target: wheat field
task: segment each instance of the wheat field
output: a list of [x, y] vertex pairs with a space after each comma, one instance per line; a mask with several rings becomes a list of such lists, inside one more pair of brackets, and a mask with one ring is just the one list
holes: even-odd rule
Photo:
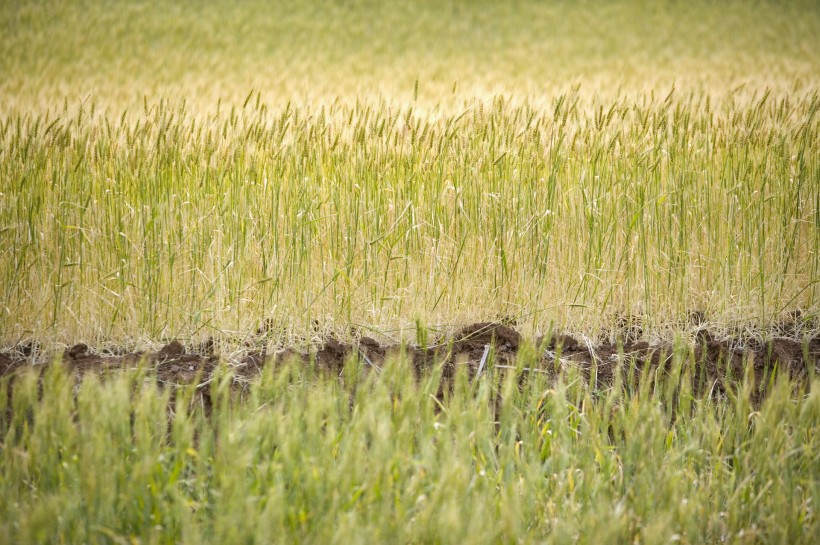
[[334, 1], [0, 1], [0, 391], [0, 543], [818, 543], [820, 372], [820, 10], [815, 0], [742, 2]]

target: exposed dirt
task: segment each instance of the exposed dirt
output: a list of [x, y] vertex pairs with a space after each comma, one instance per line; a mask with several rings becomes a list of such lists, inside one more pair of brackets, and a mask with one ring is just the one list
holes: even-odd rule
[[[524, 369], [524, 373], [539, 372], [554, 376], [573, 367], [599, 390], [611, 385], [619, 368], [624, 379], [636, 383], [645, 371], [670, 372], [673, 348], [672, 343], [655, 345], [631, 340], [632, 335], [623, 335], [618, 343], [589, 341], [562, 334], [525, 343], [519, 333], [510, 326], [498, 323], [475, 323], [460, 330], [451, 337], [429, 347], [383, 345], [371, 337], [363, 336], [350, 344], [329, 336], [320, 346], [305, 350], [290, 348], [271, 354], [261, 351], [249, 352], [237, 362], [227, 363], [233, 371], [235, 386], [242, 388], [269, 366], [278, 366], [291, 359], [315, 367], [316, 371], [340, 374], [346, 362], [358, 360], [365, 372], [379, 372], [390, 355], [398, 355], [403, 350], [418, 377], [435, 364], [443, 363], [443, 377], [452, 378], [460, 365], [473, 377], [491, 365], [503, 369], [514, 369], [519, 351], [525, 346], [537, 355], [538, 367]], [[803, 341], [788, 337], [775, 337], [766, 343], [739, 349], [732, 340], [717, 340], [706, 330], [689, 349], [696, 363], [691, 373], [696, 392], [708, 388], [712, 395], [720, 395], [749, 373], [756, 386], [763, 386], [774, 366], [795, 380], [805, 380], [811, 372], [820, 373], [820, 336]], [[214, 352], [213, 342], [187, 349], [179, 341], [172, 341], [156, 353], [94, 353], [82, 342], [66, 350], [61, 359], [66, 368], [78, 378], [89, 372], [103, 373], [136, 366], [142, 361], [153, 369], [160, 384], [199, 384], [204, 390], [215, 370], [225, 360]], [[0, 352], [0, 377], [18, 374], [22, 369], [48, 367], [30, 364], [37, 351], [36, 346], [29, 344]], [[756, 388], [756, 397], [762, 400], [763, 388]]]

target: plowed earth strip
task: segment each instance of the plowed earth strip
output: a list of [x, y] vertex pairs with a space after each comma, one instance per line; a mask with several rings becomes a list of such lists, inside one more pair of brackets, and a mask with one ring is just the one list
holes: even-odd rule
[[[412, 365], [417, 377], [436, 364], [443, 364], [444, 381], [455, 376], [457, 366], [463, 366], [471, 378], [490, 365], [503, 369], [515, 369], [519, 350], [523, 345], [521, 335], [512, 327], [496, 323], [475, 323], [462, 329], [450, 338], [430, 347], [383, 345], [371, 337], [362, 337], [351, 344], [332, 337], [326, 338], [321, 346], [308, 350], [290, 348], [269, 354], [264, 351], [250, 351], [239, 362], [229, 364], [234, 374], [234, 385], [242, 390], [268, 366], [279, 366], [290, 360], [316, 366], [316, 371], [341, 374], [346, 362], [358, 360], [365, 372], [378, 372], [391, 356], [404, 356]], [[756, 402], [765, 397], [764, 382], [775, 365], [792, 380], [802, 382], [814, 374], [820, 374], [820, 336], [804, 340], [778, 336], [765, 343], [743, 349], [734, 348], [735, 342], [715, 339], [707, 332], [701, 332], [696, 343], [689, 347], [695, 363], [691, 373], [695, 394], [707, 387], [712, 396], [723, 394], [748, 373], [754, 378]], [[604, 389], [612, 384], [619, 369], [625, 378], [641, 376], [646, 371], [669, 372], [674, 344], [650, 345], [646, 342], [602, 343], [595, 345], [564, 334], [548, 339], [535, 339], [537, 354], [523, 373], [544, 373], [553, 377], [573, 367], [596, 389]], [[85, 344], [77, 344], [57, 358], [77, 379], [90, 372], [103, 373], [134, 367], [143, 362], [154, 371], [159, 384], [184, 385], [197, 381], [204, 397], [208, 395], [206, 386], [219, 365], [227, 365], [210, 343], [188, 351], [179, 341], [173, 341], [154, 353], [93, 354]], [[0, 377], [15, 375], [28, 368], [46, 369], [47, 365], [31, 365], [31, 346], [23, 346], [0, 353]]]

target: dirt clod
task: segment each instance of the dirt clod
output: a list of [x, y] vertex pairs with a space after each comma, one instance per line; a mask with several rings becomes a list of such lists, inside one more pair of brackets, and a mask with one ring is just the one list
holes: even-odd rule
[[491, 322], [489, 323], [478, 323], [467, 326], [459, 331], [454, 337], [454, 345], [458, 345], [460, 349], [471, 348], [482, 348], [488, 344], [494, 344], [498, 347], [503, 347], [508, 350], [517, 350], [521, 341], [521, 336], [517, 331], [506, 325]]
[[369, 349], [380, 349], [380, 344], [376, 340], [370, 337], [364, 336], [359, 341], [360, 345]]
[[182, 344], [179, 341], [175, 340], [166, 345], [159, 351], [158, 356], [161, 359], [172, 359], [180, 356], [184, 354], [185, 350]]
[[578, 341], [573, 337], [566, 334], [562, 334], [557, 336], [554, 340], [553, 347], [561, 347], [563, 353], [571, 353], [576, 352], [580, 350], [580, 345]]
[[66, 357], [73, 359], [77, 359], [81, 358], [85, 356], [88, 350], [88, 346], [84, 343], [76, 344], [66, 351]]

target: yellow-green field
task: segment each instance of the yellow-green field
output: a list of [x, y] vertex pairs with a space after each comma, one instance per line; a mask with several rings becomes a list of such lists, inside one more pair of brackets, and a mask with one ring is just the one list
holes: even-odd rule
[[397, 338], [412, 323], [450, 328], [469, 321], [514, 317], [526, 333], [545, 332], [550, 323], [577, 330], [601, 330], [620, 315], [640, 316], [647, 333], [680, 330], [689, 311], [703, 311], [715, 328], [737, 328], [738, 322], [764, 327], [792, 308], [817, 313], [820, 180], [818, 141], [820, 15], [813, 4], [562, 5], [558, 4], [376, 3], [144, 5], [61, 3], [3, 7], [0, 157], [0, 215], [2, 302], [0, 329], [6, 343], [32, 338], [56, 343], [151, 340], [213, 336], [226, 340], [273, 322], [286, 342], [313, 324], [342, 333], [352, 324]]
[[[136, 2], [74, 0], [0, 3], [0, 387], [0, 494], [0, 542], [148, 543], [391, 542], [436, 543], [589, 542], [817, 542], [820, 471], [818, 369], [820, 317], [820, 9], [816, 1], [694, 2], [341, 2]], [[502, 350], [449, 352], [445, 335], [477, 321], [510, 324], [525, 337]], [[79, 342], [66, 356], [70, 369], [134, 367], [100, 382], [93, 373], [80, 382], [52, 365], [36, 383], [41, 363]], [[315, 354], [332, 336], [348, 366], [330, 378]], [[399, 350], [374, 364], [358, 341], [364, 335], [372, 346], [412, 343], [412, 362]], [[579, 346], [562, 360], [562, 344], [533, 343], [560, 331], [575, 334]], [[191, 374], [186, 387], [169, 386], [164, 365]], [[265, 359], [286, 346], [307, 366]], [[174, 338], [199, 355], [155, 351]], [[149, 350], [142, 365], [110, 355]], [[409, 371], [434, 343], [420, 378]], [[248, 380], [249, 364], [263, 368], [261, 380]], [[18, 367], [23, 358], [35, 363], [30, 374]], [[604, 361], [594, 343], [607, 343]]]

